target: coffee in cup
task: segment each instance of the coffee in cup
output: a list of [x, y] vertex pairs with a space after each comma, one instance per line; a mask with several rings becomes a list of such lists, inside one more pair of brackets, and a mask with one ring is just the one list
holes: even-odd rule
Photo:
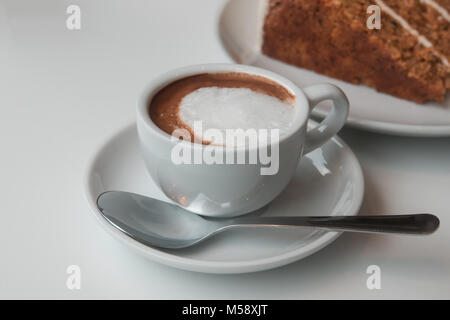
[[177, 80], [160, 90], [152, 99], [149, 106], [149, 115], [152, 121], [162, 130], [171, 135], [176, 130], [183, 129], [187, 130], [191, 141], [205, 144], [216, 143], [202, 138], [202, 132], [195, 132], [195, 121], [202, 121], [202, 130], [219, 129], [225, 137], [225, 130], [241, 129], [246, 130], [255, 130], [264, 129], [268, 130], [277, 129], [282, 136], [292, 124], [296, 110], [294, 106], [295, 98], [285, 87], [276, 82], [261, 76], [235, 72], [224, 72], [222, 73], [206, 73], [191, 76]]

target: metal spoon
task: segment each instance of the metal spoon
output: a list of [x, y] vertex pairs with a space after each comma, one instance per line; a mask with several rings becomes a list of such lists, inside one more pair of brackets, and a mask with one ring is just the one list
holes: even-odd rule
[[108, 191], [100, 195], [97, 200], [97, 205], [104, 218], [115, 227], [134, 239], [144, 244], [157, 247], [175, 249], [188, 247], [197, 244], [213, 235], [233, 227], [252, 226], [266, 226], [279, 227], [283, 226], [310, 227], [335, 231], [345, 231], [379, 233], [420, 234], [418, 235], [432, 234], [439, 227], [439, 219], [431, 214], [392, 215], [386, 216], [334, 216], [292, 217], [261, 217], [256, 213], [236, 218], [216, 219], [206, 218], [185, 210], [175, 205], [141, 195], [118, 191]]

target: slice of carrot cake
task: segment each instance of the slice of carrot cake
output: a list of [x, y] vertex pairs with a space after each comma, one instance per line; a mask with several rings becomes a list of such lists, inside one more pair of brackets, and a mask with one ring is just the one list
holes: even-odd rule
[[[421, 103], [432, 100], [442, 102], [450, 86], [450, 0], [285, 0], [268, 0], [267, 11], [264, 18], [262, 52], [269, 56], [300, 67], [310, 69], [322, 74], [357, 84], [364, 84], [391, 95]], [[368, 26], [367, 20], [375, 14], [377, 9], [380, 14], [380, 28]]]

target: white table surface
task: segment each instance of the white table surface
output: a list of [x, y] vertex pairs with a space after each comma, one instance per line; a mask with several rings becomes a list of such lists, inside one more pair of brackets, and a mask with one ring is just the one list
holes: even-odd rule
[[[440, 215], [441, 227], [435, 235], [424, 237], [390, 236], [345, 234], [328, 247], [301, 261], [270, 271], [238, 275], [209, 275], [178, 270], [149, 261], [118, 243], [97, 224], [84, 197], [83, 182], [87, 161], [104, 139], [134, 120], [135, 101], [140, 88], [155, 76], [169, 69], [196, 63], [231, 61], [222, 47], [217, 32], [217, 19], [224, 0], [136, 0], [130, 1], [46, 0], [36, 1], [0, 0], [0, 180], [2, 228], [0, 234], [0, 298], [76, 298], [224, 299], [379, 298], [450, 298], [450, 138], [425, 139], [397, 137], [360, 131], [347, 128], [340, 135], [353, 149], [361, 162], [366, 180], [366, 193], [361, 213], [403, 213], [432, 212]], [[66, 8], [71, 4], [80, 5], [82, 13], [82, 29], [70, 32], [66, 27]], [[80, 266], [82, 274], [81, 290], [69, 290], [66, 286], [66, 267], [74, 264]], [[381, 268], [381, 290], [368, 290], [366, 268], [373, 263]]]

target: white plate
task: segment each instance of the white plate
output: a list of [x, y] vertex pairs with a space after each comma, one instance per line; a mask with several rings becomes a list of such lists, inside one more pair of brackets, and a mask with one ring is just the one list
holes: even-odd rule
[[[85, 187], [88, 200], [96, 217], [103, 227], [119, 240], [135, 249], [144, 256], [167, 265], [187, 270], [211, 273], [240, 273], [264, 270], [284, 265], [312, 254], [330, 243], [338, 237], [340, 233], [315, 230], [310, 228], [281, 228], [277, 229], [257, 228], [247, 228], [227, 231], [191, 248], [180, 250], [166, 250], [150, 247], [139, 243], [113, 227], [101, 216], [96, 206], [96, 197], [105, 190], [123, 190], [143, 194], [155, 198], [170, 202], [156, 186], [147, 173], [139, 150], [136, 130], [134, 125], [126, 128], [108, 140], [93, 158], [88, 168]], [[356, 215], [362, 202], [364, 190], [364, 185], [362, 171], [358, 161], [350, 149], [338, 138], [334, 138], [320, 149], [314, 151], [301, 161], [296, 175], [283, 193], [268, 206], [263, 215]]]
[[[262, 0], [230, 0], [224, 8], [219, 21], [219, 32], [223, 45], [230, 55], [236, 62], [261, 67], [278, 73], [288, 78], [301, 87], [324, 82], [332, 83], [342, 88], [346, 93], [350, 101], [351, 106], [348, 124], [357, 127], [378, 132], [411, 136], [450, 136], [450, 93], [443, 104], [433, 103], [419, 104], [378, 92], [368, 87], [351, 84], [318, 74], [314, 72], [292, 66], [270, 58], [260, 53], [260, 38], [261, 22], [260, 5]], [[324, 103], [313, 111], [316, 116], [323, 117], [328, 111], [329, 105]]]

